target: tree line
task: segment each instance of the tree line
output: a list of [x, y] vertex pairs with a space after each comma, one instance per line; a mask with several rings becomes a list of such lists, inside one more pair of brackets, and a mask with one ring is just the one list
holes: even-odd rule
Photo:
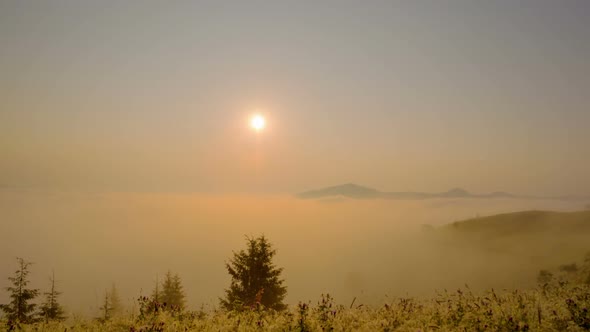
[[[281, 275], [284, 269], [276, 267], [273, 261], [276, 251], [266, 237], [263, 235], [256, 238], [246, 237], [246, 249], [235, 252], [226, 265], [227, 272], [231, 277], [229, 288], [225, 290], [225, 297], [219, 299], [221, 308], [230, 311], [239, 311], [252, 308], [261, 308], [279, 311], [286, 309], [284, 302], [287, 290]], [[43, 321], [62, 321], [66, 319], [64, 307], [60, 303], [59, 298], [62, 293], [57, 288], [55, 273], [51, 276], [48, 290], [41, 294], [39, 289], [29, 287], [29, 276], [32, 263], [17, 257], [17, 264], [18, 268], [12, 277], [7, 277], [11, 285], [4, 289], [9, 293], [10, 302], [6, 304], [0, 304], [0, 308], [4, 313], [10, 325], [15, 324], [28, 324]], [[186, 308], [186, 296], [180, 276], [168, 271], [161, 282], [156, 278], [154, 289], [149, 296], [139, 297], [140, 315], [160, 311], [169, 311], [173, 313], [183, 312]], [[123, 307], [114, 283], [110, 290], [106, 290], [99, 309], [100, 313], [97, 319], [101, 321], [107, 321], [123, 312]], [[33, 301], [41, 295], [45, 298], [39, 306]]]
[[56, 288], [55, 274], [50, 279], [50, 290], [44, 293], [45, 299], [37, 311], [37, 304], [31, 303], [39, 294], [39, 289], [29, 288], [29, 276], [31, 263], [21, 258], [17, 258], [18, 269], [15, 271], [14, 276], [7, 278], [12, 285], [5, 288], [10, 294], [10, 303], [0, 305], [0, 309], [5, 313], [9, 322], [13, 322], [32, 323], [44, 318], [46, 321], [53, 320], [65, 320], [63, 307], [59, 304], [58, 298], [61, 293]]

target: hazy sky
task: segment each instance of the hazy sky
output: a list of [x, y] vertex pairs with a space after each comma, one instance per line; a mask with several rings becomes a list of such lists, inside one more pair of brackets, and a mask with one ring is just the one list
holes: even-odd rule
[[[237, 192], [293, 192], [350, 181], [388, 190], [444, 190], [458, 186], [477, 192], [500, 190], [522, 193], [585, 194], [590, 192], [590, 1], [513, 1], [107, 1], [0, 1], [0, 187], [79, 190]], [[267, 117], [268, 128], [258, 136], [247, 127], [247, 117], [257, 109]]]

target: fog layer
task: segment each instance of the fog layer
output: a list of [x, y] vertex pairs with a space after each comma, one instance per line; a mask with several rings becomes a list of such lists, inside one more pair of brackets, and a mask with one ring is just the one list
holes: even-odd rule
[[[8, 286], [7, 278], [15, 269], [15, 257], [22, 257], [35, 263], [32, 269], [32, 287], [44, 289], [48, 288], [48, 278], [54, 269], [68, 311], [91, 315], [97, 312], [103, 292], [115, 282], [128, 307], [141, 294], [150, 294], [157, 277], [170, 270], [181, 275], [186, 291], [189, 307], [215, 306], [230, 282], [224, 266], [234, 250], [243, 249], [245, 236], [265, 234], [277, 248], [276, 264], [283, 268], [288, 290], [287, 303], [293, 304], [300, 300], [316, 300], [321, 293], [330, 292], [340, 303], [348, 303], [357, 296], [357, 303], [377, 303], [392, 296], [432, 294], [435, 289], [462, 287], [466, 282], [472, 287], [527, 287], [534, 284], [536, 270], [544, 266], [568, 261], [584, 254], [582, 242], [576, 239], [568, 250], [535, 254], [541, 246], [535, 237], [528, 238], [536, 247], [522, 242], [519, 250], [512, 250], [512, 243], [519, 243], [519, 239], [491, 249], [472, 245], [466, 246], [451, 236], [434, 236], [438, 226], [473, 216], [532, 209], [571, 210], [581, 209], [580, 203], [553, 201], [503, 199], [438, 199], [427, 201], [356, 200], [302, 200], [289, 196], [277, 196], [122, 193], [96, 194], [18, 191], [2, 191], [0, 197], [0, 286]], [[0, 303], [7, 301], [7, 293], [0, 292]], [[426, 232], [425, 223], [436, 227]]]

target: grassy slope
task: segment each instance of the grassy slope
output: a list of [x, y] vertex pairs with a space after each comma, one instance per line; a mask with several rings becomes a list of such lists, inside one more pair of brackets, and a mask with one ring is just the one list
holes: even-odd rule
[[566, 212], [540, 211], [523, 211], [470, 219], [450, 224], [447, 227], [459, 232], [470, 232], [487, 233], [493, 236], [502, 236], [520, 234], [529, 234], [549, 232], [554, 232], [558, 234], [586, 233], [590, 234], [590, 211]]
[[539, 270], [544, 269], [553, 270], [564, 264], [580, 263], [585, 254], [590, 252], [590, 211], [568, 212], [524, 211], [470, 219], [449, 224], [436, 229], [428, 239], [437, 245], [444, 254], [443, 258], [448, 260], [449, 269], [458, 269], [463, 268], [469, 271], [474, 280], [485, 280], [487, 287], [529, 287], [534, 285]]

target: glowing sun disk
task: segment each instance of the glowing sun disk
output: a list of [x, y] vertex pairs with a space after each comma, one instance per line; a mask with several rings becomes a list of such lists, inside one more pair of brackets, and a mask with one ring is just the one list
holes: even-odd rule
[[260, 115], [255, 115], [251, 118], [250, 123], [250, 125], [254, 130], [259, 131], [260, 131], [265, 128], [266, 122], [264, 117]]

